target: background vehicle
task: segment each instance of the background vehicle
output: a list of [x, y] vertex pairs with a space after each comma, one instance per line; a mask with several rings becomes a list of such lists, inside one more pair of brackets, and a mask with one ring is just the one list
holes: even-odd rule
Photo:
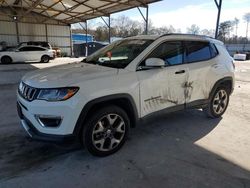
[[23, 77], [19, 87], [17, 96], [18, 110], [22, 125], [29, 135], [35, 139], [55, 141], [77, 138], [91, 154], [99, 156], [107, 156], [119, 150], [128, 136], [131, 127], [135, 127], [138, 121], [143, 118], [164, 112], [171, 112], [191, 108], [202, 108], [207, 115], [212, 118], [218, 118], [226, 111], [231, 93], [234, 87], [234, 67], [232, 59], [221, 42], [208, 37], [191, 35], [170, 34], [161, 36], [141, 36], [133, 37], [114, 42], [89, 56], [81, 63], [62, 66], [30, 73]]
[[43, 41], [28, 41], [30, 42], [25, 42], [19, 43], [18, 47], [27, 46], [27, 45], [38, 46], [43, 47], [48, 49], [52, 49], [52, 48], [49, 42]]
[[11, 49], [8, 51], [6, 51], [0, 52], [0, 62], [3, 64], [15, 62], [38, 62], [47, 63], [52, 59], [54, 58], [54, 54], [52, 49], [49, 49], [37, 46], [33, 46], [29, 45], [31, 46], [22, 46], [17, 48]]

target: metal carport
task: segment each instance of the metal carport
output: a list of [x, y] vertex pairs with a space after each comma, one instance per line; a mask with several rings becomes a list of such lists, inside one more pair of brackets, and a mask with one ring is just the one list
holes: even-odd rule
[[141, 13], [146, 23], [145, 31], [147, 34], [148, 10], [148, 4], [159, 1], [160, 0], [120, 0], [116, 1], [112, 0], [43, 0], [0, 0], [0, 40], [6, 40], [12, 45], [29, 40], [41, 40], [50, 42], [52, 45], [57, 46], [72, 54], [72, 44], [70, 24], [81, 22], [85, 22], [86, 26], [85, 28], [87, 34], [87, 20], [99, 17], [105, 16], [109, 18], [109, 21], [104, 23], [110, 28], [110, 15], [114, 13], [134, 8], [137, 7], [140, 11], [140, 7], [146, 8], [146, 16]]
[[[85, 22], [85, 29], [87, 35], [87, 20], [99, 17], [108, 17], [108, 21], [102, 19], [109, 29], [110, 27], [110, 15], [114, 13], [130, 9], [137, 7], [145, 22], [145, 32], [147, 35], [148, 25], [148, 4], [156, 2], [161, 0], [0, 0], [0, 41], [4, 38], [5, 40], [10, 41], [14, 44], [30, 39], [35, 40], [42, 40], [47, 41], [61, 48], [69, 49], [72, 54], [72, 45], [70, 24], [81, 22]], [[221, 6], [222, 4], [222, 0], [214, 0], [215, 3], [218, 9], [218, 17], [216, 27], [216, 37], [218, 34], [218, 30]], [[139, 7], [146, 8], [146, 15], [143, 14]]]

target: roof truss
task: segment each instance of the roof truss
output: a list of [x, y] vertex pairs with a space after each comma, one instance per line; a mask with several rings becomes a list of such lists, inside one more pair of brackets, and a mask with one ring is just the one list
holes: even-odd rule
[[[70, 24], [80, 22], [85, 22], [87, 20], [103, 16], [109, 16], [110, 14], [126, 10], [137, 7], [147, 7], [149, 3], [160, 1], [161, 0], [0, 0], [0, 10], [7, 7], [11, 10], [11, 16], [17, 16], [19, 21], [23, 21], [24, 18], [29, 16], [30, 13], [35, 13], [43, 16], [45, 18], [39, 22], [45, 23], [49, 20], [56, 20], [66, 24]], [[0, 11], [4, 14], [4, 11]]]

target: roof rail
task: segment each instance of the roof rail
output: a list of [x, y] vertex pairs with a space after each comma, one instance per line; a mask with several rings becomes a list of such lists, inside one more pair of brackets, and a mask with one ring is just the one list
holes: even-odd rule
[[165, 36], [177, 35], [181, 35], [184, 36], [182, 35], [187, 36], [193, 36], [207, 38], [216, 39], [214, 38], [209, 36], [203, 35], [190, 34], [180, 33], [165, 33], [167, 34], [163, 34], [159, 36], [159, 38]]

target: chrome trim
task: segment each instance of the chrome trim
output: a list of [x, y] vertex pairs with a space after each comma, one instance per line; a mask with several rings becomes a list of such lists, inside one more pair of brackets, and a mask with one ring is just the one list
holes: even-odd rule
[[29, 101], [31, 101], [35, 99], [35, 95], [37, 94], [38, 90], [37, 88], [32, 87], [28, 85], [23, 82], [22, 81], [19, 85], [18, 89], [18, 93], [19, 93], [21, 97]]
[[21, 120], [21, 124], [22, 126], [30, 137], [32, 138], [32, 136], [30, 132], [29, 131], [30, 128], [28, 126], [25, 121], [26, 120]]
[[[57, 128], [61, 125], [63, 118], [63, 116], [60, 116], [46, 115], [37, 114], [36, 113], [35, 118], [42, 127], [47, 128]], [[49, 127], [44, 124], [40, 119], [40, 118], [55, 119], [56, 119], [60, 120], [60, 124], [59, 122], [58, 126], [53, 127]]]

